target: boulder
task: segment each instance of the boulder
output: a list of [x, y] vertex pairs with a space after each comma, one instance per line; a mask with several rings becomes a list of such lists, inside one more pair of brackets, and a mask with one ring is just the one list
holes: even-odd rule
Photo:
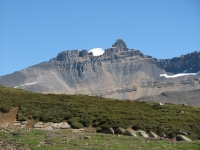
[[51, 126], [54, 130], [59, 129], [60, 129], [60, 124], [58, 123], [52, 123]]
[[114, 134], [116, 132], [112, 129], [114, 128], [104, 128], [102, 129], [97, 131], [97, 132], [109, 134]]
[[165, 138], [167, 137], [165, 133], [160, 133], [159, 136]]
[[86, 50], [81, 50], [83, 51], [79, 51], [79, 57], [86, 57], [88, 55], [88, 51]]
[[178, 133], [177, 131], [177, 134], [184, 135], [189, 135], [187, 133], [183, 131], [179, 131]]
[[124, 131], [124, 135], [127, 135], [137, 137], [136, 133], [132, 130], [131, 129], [127, 129]]
[[114, 128], [114, 133], [117, 134], [124, 134], [125, 131], [126, 130], [120, 127], [119, 127], [115, 129]]
[[54, 130], [51, 126], [47, 126], [41, 129], [44, 129], [42, 130], [49, 131], [53, 131]]
[[140, 130], [136, 131], [140, 134], [139, 135], [145, 138], [148, 138], [149, 137], [147, 133], [144, 131]]
[[43, 128], [44, 123], [43, 122], [39, 122], [35, 124], [34, 127], [35, 128]]
[[61, 122], [63, 123], [59, 123], [61, 124], [60, 129], [68, 129], [72, 127], [66, 122]]
[[21, 124], [24, 125], [28, 124], [28, 122], [26, 121], [22, 121]]
[[192, 140], [183, 135], [177, 135], [176, 138], [177, 141], [188, 141], [188, 142], [192, 141]]
[[27, 125], [22, 125], [19, 127], [23, 128]]
[[22, 125], [20, 121], [14, 121], [13, 125], [14, 123], [14, 126], [21, 126]]
[[151, 131], [149, 133], [149, 137], [158, 138], [158, 135]]
[[54, 129], [67, 129], [72, 127], [66, 122], [62, 122], [60, 123], [55, 123], [51, 124], [51, 127]]

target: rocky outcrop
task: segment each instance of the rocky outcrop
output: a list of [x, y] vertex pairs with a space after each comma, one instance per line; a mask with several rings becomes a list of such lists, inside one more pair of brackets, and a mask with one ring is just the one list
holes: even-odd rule
[[195, 52], [184, 55], [182, 55], [179, 57], [175, 57], [171, 59], [162, 59], [157, 61], [156, 63], [158, 66], [159, 67], [167, 71], [168, 72], [178, 73], [186, 71], [188, 73], [192, 72], [196, 72], [200, 71], [199, 69], [200, 65], [200, 52], [196, 51]]
[[123, 134], [126, 135], [130, 136], [137, 137], [136, 131], [135, 133], [133, 130], [129, 129], [125, 129]]
[[188, 141], [188, 142], [192, 141], [192, 140], [183, 135], [177, 135], [176, 138], [177, 141]]
[[114, 128], [101, 128], [103, 129], [97, 130], [97, 132], [109, 134], [114, 134], [116, 132], [112, 129]]
[[144, 138], [148, 138], [149, 136], [145, 131], [139, 130], [136, 132], [139, 133], [140, 136]]
[[149, 137], [158, 138], [158, 135], [152, 131], [149, 132]]
[[121, 128], [122, 127], [118, 127], [114, 129], [114, 133], [117, 134], [124, 134], [125, 133], [125, 129]]
[[111, 46], [118, 49], [118, 51], [125, 51], [129, 50], [126, 45], [126, 43], [121, 39], [119, 39]]
[[61, 52], [54, 58], [47, 61], [8, 75], [0, 77], [0, 84], [17, 88], [19, 88], [35, 92], [48, 93], [54, 93], [58, 94], [62, 93], [69, 94], [81, 94], [101, 96], [109, 98], [126, 99], [137, 99], [146, 96], [158, 95], [167, 91], [186, 91], [196, 89], [200, 89], [200, 76], [197, 75], [166, 79], [164, 76], [160, 77], [160, 74], [167, 74], [171, 72], [170, 74], [184, 72], [188, 73], [200, 71], [200, 52], [195, 52], [175, 58], [170, 59], [160, 60], [144, 54], [138, 50], [129, 49], [126, 44], [122, 39], [118, 39], [110, 48], [106, 49], [102, 56], [94, 56], [86, 50], [78, 51], [80, 50], [69, 50]]
[[66, 122], [55, 123], [49, 122], [47, 123], [39, 122], [35, 124], [33, 128], [36, 129], [42, 129], [48, 131], [56, 130], [63, 129], [68, 129], [72, 127]]
[[55, 123], [51, 124], [51, 127], [54, 129], [67, 129], [72, 127], [66, 122], [62, 122], [60, 123]]
[[34, 127], [35, 129], [42, 128], [43, 128], [44, 123], [43, 122], [39, 122], [35, 124]]
[[29, 123], [26, 121], [21, 121], [23, 122], [19, 121], [14, 121], [14, 123], [13, 123], [15, 127], [25, 128], [24, 127]]

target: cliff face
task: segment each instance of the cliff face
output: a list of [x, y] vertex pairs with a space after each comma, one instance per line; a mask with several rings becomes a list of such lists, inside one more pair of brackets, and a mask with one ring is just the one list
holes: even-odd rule
[[94, 56], [86, 50], [78, 51], [79, 50], [64, 51], [60, 53], [54, 58], [47, 62], [41, 63], [36, 65], [8, 75], [0, 77], [0, 84], [7, 86], [29, 90], [34, 92], [49, 93], [83, 94], [92, 95], [96, 95], [106, 97], [122, 99], [134, 99], [150, 95], [157, 95], [165, 91], [185, 91], [200, 88], [200, 75], [185, 76], [168, 79], [164, 77], [160, 77], [160, 74], [165, 74], [168, 72], [174, 73], [200, 71], [200, 52], [191, 53], [177, 58], [162, 60], [158, 60], [150, 56], [143, 55], [139, 50], [129, 49], [124, 41], [119, 38], [112, 46], [111, 48], [106, 49], [104, 54], [100, 56]]
[[166, 59], [158, 60], [157, 63], [158, 67], [159, 67], [167, 71], [168, 72], [179, 73], [184, 71], [185, 70], [189, 71], [190, 72], [198, 72], [200, 67], [200, 52], [195, 51], [195, 52], [184, 55], [179, 56], [181, 57], [177, 57], [170, 59]]

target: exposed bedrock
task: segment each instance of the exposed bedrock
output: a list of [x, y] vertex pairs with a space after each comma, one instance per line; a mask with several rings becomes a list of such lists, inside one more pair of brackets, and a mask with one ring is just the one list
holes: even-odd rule
[[171, 74], [171, 75], [182, 72], [189, 73], [200, 71], [200, 52], [195, 52], [170, 59], [159, 60], [150, 56], [145, 55], [138, 50], [129, 49], [124, 41], [119, 38], [110, 48], [106, 49], [102, 56], [94, 56], [86, 50], [78, 51], [80, 50], [70, 50], [61, 52], [55, 57], [46, 62], [41, 63], [5, 76], [0, 76], [0, 84], [11, 87], [19, 88], [35, 92], [48, 93], [84, 94], [101, 96], [110, 98], [125, 99], [136, 99], [145, 96], [151, 96], [159, 94], [166, 91], [186, 91], [196, 89], [200, 89], [200, 75], [194, 75], [182, 76], [168, 79], [164, 77], [160, 77], [160, 74]]

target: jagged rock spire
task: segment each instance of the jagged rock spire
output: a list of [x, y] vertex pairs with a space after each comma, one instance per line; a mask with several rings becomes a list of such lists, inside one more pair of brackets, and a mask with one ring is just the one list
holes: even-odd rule
[[123, 51], [128, 50], [126, 43], [121, 39], [117, 39], [117, 40], [112, 46], [112, 47], [116, 47], [120, 50], [118, 51]]

